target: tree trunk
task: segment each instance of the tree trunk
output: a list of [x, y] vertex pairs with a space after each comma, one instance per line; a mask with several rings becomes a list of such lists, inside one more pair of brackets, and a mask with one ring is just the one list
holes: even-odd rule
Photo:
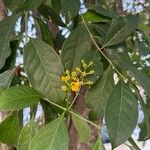
[[121, 15], [125, 15], [124, 9], [123, 8], [123, 4], [122, 0], [120, 0], [118, 4], [118, 10], [120, 14]]
[[3, 2], [4, 1], [0, 0], [0, 21], [1, 21], [6, 17], [5, 10], [3, 3]]
[[[100, 131], [96, 128], [90, 125], [91, 130], [91, 134], [89, 139], [87, 143], [85, 144], [80, 143], [78, 135], [73, 123], [72, 119], [71, 119], [69, 115], [69, 122], [68, 129], [70, 142], [69, 143], [69, 150], [91, 150], [92, 145], [95, 143], [97, 138], [98, 138], [99, 134]], [[80, 115], [87, 119], [88, 119], [88, 117], [89, 109], [86, 107], [85, 102], [84, 100], [87, 93], [87, 89], [86, 88], [82, 88], [79, 96], [76, 100], [75, 104], [74, 105], [74, 110], [79, 113], [80, 113]], [[100, 123], [98, 120], [97, 122], [98, 126]]]
[[[69, 116], [69, 121], [70, 121], [68, 126], [69, 138], [70, 139], [69, 144], [69, 150], [91, 150], [92, 148], [92, 146], [96, 141], [99, 136], [100, 132], [97, 128], [91, 125], [90, 126], [91, 132], [88, 142], [85, 144], [80, 143], [78, 135], [74, 125], [73, 122]], [[78, 112], [83, 117], [87, 119], [88, 119], [89, 110], [86, 105], [85, 102], [85, 97], [87, 93], [88, 92], [86, 88], [82, 87], [84, 88], [81, 88], [80, 94], [77, 99], [74, 105], [74, 110]], [[94, 5], [96, 2], [96, 0], [87, 0], [85, 1], [91, 5]], [[102, 124], [102, 119], [101, 121], [100, 119], [93, 123], [96, 123], [98, 125]]]

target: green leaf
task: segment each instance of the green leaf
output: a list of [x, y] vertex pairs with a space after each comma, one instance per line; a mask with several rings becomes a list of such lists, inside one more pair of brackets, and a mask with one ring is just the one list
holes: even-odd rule
[[8, 0], [5, 0], [4, 3], [4, 5], [12, 11], [13, 11], [19, 8], [24, 2], [25, 1], [19, 0], [10, 0], [12, 1]]
[[79, 13], [80, 7], [80, 1], [78, 0], [61, 0], [62, 13], [64, 13], [64, 14], [69, 16], [69, 18], [73, 18]]
[[0, 125], [0, 141], [7, 144], [15, 144], [17, 142], [20, 131], [18, 116], [18, 113], [14, 112], [16, 113], [11, 113]]
[[144, 41], [140, 41], [139, 36], [138, 38], [138, 34], [137, 34], [135, 42], [135, 49], [138, 49], [136, 50], [140, 53], [141, 57], [142, 55], [146, 56], [146, 55], [150, 54], [150, 37], [149, 40], [143, 32], [140, 32], [141, 35], [142, 33], [142, 40]]
[[91, 24], [90, 26], [92, 27], [95, 34], [95, 36], [100, 37], [101, 37], [103, 42], [104, 44], [104, 40], [106, 36], [109, 26], [108, 24], [102, 24], [104, 23], [100, 24]]
[[95, 5], [91, 7], [90, 6], [89, 10], [93, 10], [100, 15], [106, 18], [106, 16], [108, 20], [109, 19], [111, 18], [112, 19], [117, 17], [119, 15], [115, 12], [104, 8], [100, 5]]
[[61, 115], [60, 117], [54, 120], [43, 127], [31, 141], [30, 145], [28, 150], [43, 150], [41, 149], [48, 150], [68, 150], [68, 146], [69, 140], [67, 131], [67, 127], [65, 122], [64, 115]]
[[138, 25], [138, 18], [137, 16], [133, 16], [129, 15], [126, 17], [121, 17], [121, 16], [113, 20], [111, 24], [110, 25], [105, 41], [105, 43], [103, 47], [107, 47], [109, 46], [118, 44], [124, 41], [125, 40], [134, 32]]
[[136, 98], [135, 97], [135, 96], [128, 85], [122, 82], [119, 82], [114, 88], [112, 93], [106, 106], [106, 110], [105, 115], [106, 126], [108, 130], [109, 135], [112, 145], [113, 149], [114, 148], [125, 142], [125, 141], [129, 139], [136, 126], [138, 117], [138, 103]]
[[131, 150], [135, 150], [133, 149], [137, 150], [141, 150], [136, 143], [132, 137], [131, 136], [128, 140], [132, 146], [131, 147], [130, 146]]
[[90, 108], [91, 112], [90, 111], [91, 116], [95, 119], [97, 119], [101, 117], [103, 117], [106, 105], [111, 93], [113, 89], [114, 84], [113, 79], [113, 72], [110, 66], [109, 66], [107, 70], [104, 73], [101, 79], [99, 79], [97, 83], [90, 89], [87, 95], [86, 100], [85, 100], [88, 107]]
[[5, 89], [0, 88], [0, 95], [4, 90]]
[[92, 81], [94, 83], [99, 79], [103, 72], [103, 65], [101, 61], [101, 56], [98, 50], [94, 49], [92, 50], [87, 51], [83, 57], [82, 58], [86, 63], [93, 62], [93, 66], [92, 64], [87, 70], [87, 72], [91, 70], [94, 70], [94, 74], [90, 75], [86, 77], [85, 78], [85, 82]]
[[61, 9], [61, 2], [60, 1], [62, 0], [48, 0], [44, 3], [54, 9], [56, 12], [60, 13]]
[[110, 21], [110, 19], [100, 15], [97, 13], [91, 10], [88, 10], [87, 12], [83, 14], [84, 20], [88, 22], [93, 22], [97, 23], [102, 22], [106, 22]]
[[17, 18], [18, 18], [18, 15], [13, 16], [9, 17], [8, 17], [2, 21], [0, 23], [0, 70], [5, 64], [6, 59], [10, 56], [11, 53], [10, 44], [11, 43], [9, 43], [13, 33]]
[[0, 74], [0, 88], [8, 88], [9, 87], [11, 83], [15, 73], [15, 69], [11, 69], [13, 70], [8, 70], [6, 71], [2, 74]]
[[26, 108], [24, 107], [33, 106], [35, 104], [37, 104], [40, 99], [41, 95], [36, 91], [32, 88], [23, 86], [14, 86], [16, 87], [12, 87], [8, 89], [3, 92], [2, 93], [0, 96], [0, 111], [11, 111]]
[[61, 8], [61, 4], [60, 0], [51, 0], [51, 4], [53, 9], [54, 9], [58, 12], [60, 12]]
[[146, 33], [150, 34], [150, 27], [146, 25], [142, 24], [139, 24], [138, 27], [138, 29], [144, 31]]
[[36, 134], [37, 130], [36, 132], [36, 127], [37, 127], [33, 120], [31, 120], [21, 131], [19, 136], [17, 146], [17, 150], [27, 150], [32, 139]]
[[72, 117], [73, 123], [78, 134], [80, 142], [83, 143], [87, 143], [90, 136], [90, 128], [86, 121], [85, 121], [82, 119], [81, 119], [78, 117], [74, 115], [72, 115]]
[[62, 50], [62, 61], [64, 65], [64, 68], [67, 69], [74, 69], [75, 67], [79, 67], [81, 63], [81, 59], [85, 54], [85, 53], [91, 49], [91, 43], [90, 36], [86, 29], [84, 25], [80, 24], [82, 25], [79, 25], [76, 29], [72, 31], [70, 35], [66, 40], [63, 45]]
[[56, 112], [56, 110], [52, 107], [50, 103], [44, 100], [41, 100], [40, 102], [42, 106], [44, 112], [45, 122], [46, 124], [51, 121], [57, 118], [58, 116], [58, 112]]
[[[145, 90], [147, 95], [150, 97], [150, 77], [145, 74], [140, 70], [139, 70], [133, 65], [131, 60], [130, 59], [128, 54], [126, 50], [128, 50], [123, 48], [124, 47], [119, 47], [122, 48], [123, 52], [110, 51], [110, 49], [109, 52], [110, 52], [109, 55], [111, 55], [113, 59], [114, 60], [120, 63], [119, 65], [121, 66], [118, 66], [122, 69], [125, 69], [129, 71], [130, 73], [136, 80], [144, 89]], [[115, 51], [117, 48], [116, 46]]]
[[33, 1], [29, 0], [25, 0], [24, 5], [23, 3], [22, 7], [28, 10], [35, 10], [45, 1], [43, 0], [31, 0]]
[[56, 10], [52, 8], [47, 5], [43, 4], [38, 8], [38, 10], [43, 16], [49, 20], [51, 17], [52, 22], [60, 26], [65, 27], [66, 27], [66, 26], [62, 20], [58, 12], [54, 11]]
[[37, 18], [36, 19], [40, 28], [42, 40], [48, 44], [53, 47], [54, 45], [54, 43], [53, 36], [48, 27], [46, 23], [44, 23], [41, 19]]
[[146, 92], [146, 93], [150, 98], [150, 77], [147, 76], [142, 72], [138, 70], [136, 69], [138, 68], [133, 67], [135, 66], [129, 65], [127, 63], [127, 66], [126, 64], [127, 68], [131, 73], [139, 84], [143, 87]]
[[24, 55], [24, 66], [28, 77], [33, 87], [38, 91], [44, 96], [49, 98], [50, 100], [59, 102], [64, 100], [64, 94], [61, 89], [61, 84], [60, 76], [62, 75], [63, 71], [63, 66], [59, 57], [53, 49], [53, 48], [48, 45], [42, 41], [38, 39], [30, 39], [30, 40], [26, 47], [25, 46]]
[[96, 142], [92, 148], [92, 150], [105, 150], [105, 148], [103, 144], [101, 139], [99, 137]]
[[140, 100], [143, 101], [141, 107], [142, 105], [142, 107], [144, 114], [144, 121], [143, 119], [142, 123], [139, 124], [139, 126], [141, 130], [139, 134], [139, 139], [137, 140], [142, 141], [144, 141], [150, 139], [150, 129], [149, 131], [150, 127], [150, 102], [148, 98], [146, 102], [146, 105], [142, 99]]
[[4, 71], [11, 70], [9, 69], [16, 68], [15, 64], [16, 62], [17, 48], [18, 50], [19, 45], [19, 41], [15, 40], [10, 42], [11, 54], [6, 60], [5, 64], [1, 70], [0, 69], [0, 73], [4, 73]]

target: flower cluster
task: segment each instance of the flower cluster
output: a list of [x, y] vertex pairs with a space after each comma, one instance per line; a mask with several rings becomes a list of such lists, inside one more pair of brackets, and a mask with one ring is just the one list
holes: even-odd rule
[[86, 81], [86, 82], [84, 81], [85, 77], [89, 76], [90, 75], [94, 74], [94, 70], [87, 71], [87, 68], [88, 70], [90, 66], [93, 65], [93, 62], [88, 63], [88, 64], [84, 62], [86, 61], [82, 60], [81, 61], [81, 65], [82, 69], [78, 67], [74, 68], [76, 69], [71, 72], [68, 70], [66, 70], [64, 75], [60, 77], [62, 78], [61, 79], [64, 83], [64, 85], [62, 87], [62, 91], [67, 92], [68, 92], [72, 91], [77, 93], [78, 92], [79, 92], [82, 85], [89, 85], [89, 86], [94, 83], [91, 81]]

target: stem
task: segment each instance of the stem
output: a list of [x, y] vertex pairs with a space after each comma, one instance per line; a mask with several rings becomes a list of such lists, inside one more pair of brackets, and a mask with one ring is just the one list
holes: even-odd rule
[[25, 40], [26, 44], [25, 42], [26, 45], [28, 41], [28, 14], [29, 13], [25, 12]]
[[137, 150], [141, 150], [135, 142], [131, 136], [128, 140], [133, 147]]
[[61, 105], [55, 103], [49, 100], [44, 98], [44, 100], [45, 100], [51, 104], [65, 111], [67, 111], [67, 109], [66, 108], [61, 106]]
[[67, 111], [71, 114], [85, 121], [95, 127], [100, 130], [100, 126], [98, 126], [98, 125], [94, 123], [89, 120], [88, 120], [81, 116], [72, 111], [67, 109], [67, 108], [60, 106], [60, 105], [53, 102], [47, 99], [43, 99], [45, 100], [51, 104], [65, 111]]
[[79, 95], [79, 91], [78, 94], [77, 92], [72, 102], [68, 108], [69, 111], [71, 107], [72, 107], [76, 100]]
[[89, 33], [92, 40], [94, 44], [97, 49], [104, 57], [110, 64], [114, 70], [118, 73], [123, 80], [127, 80], [126, 79], [119, 71], [111, 61], [103, 52], [102, 50], [104, 47], [104, 46], [101, 48], [99, 47], [94, 38], [88, 27], [85, 22], [84, 18], [82, 15], [82, 19], [85, 26], [88, 32]]
[[85, 121], [95, 127], [100, 130], [100, 126], [94, 123], [89, 120], [88, 120], [85, 118], [77, 114], [72, 111], [69, 111], [71, 114]]
[[2, 122], [10, 116], [13, 112], [12, 110], [11, 112], [10, 112], [3, 118], [1, 122]]

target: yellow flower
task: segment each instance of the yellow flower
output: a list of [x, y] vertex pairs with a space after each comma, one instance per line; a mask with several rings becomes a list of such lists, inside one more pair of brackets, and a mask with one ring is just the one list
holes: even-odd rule
[[84, 72], [82, 72], [82, 76], [84, 77], [88, 75], [87, 74], [84, 70]]
[[76, 67], [76, 71], [80, 73], [81, 71], [82, 70], [78, 67]]
[[77, 75], [78, 74], [74, 71], [71, 73], [72, 77], [76, 77]]
[[72, 77], [72, 80], [75, 81], [79, 80], [79, 78], [77, 77]]
[[89, 64], [89, 66], [93, 65], [93, 64], [92, 60]]
[[64, 81], [65, 81], [65, 76], [61, 76], [61, 80]]
[[90, 70], [89, 74], [94, 74], [96, 72], [94, 70]]
[[62, 88], [62, 91], [66, 92], [67, 90], [67, 86], [64, 85], [60, 88]]
[[69, 76], [70, 75], [70, 71], [68, 70], [67, 69], [65, 73]]
[[70, 80], [70, 76], [66, 76], [65, 79], [65, 81], [69, 81]]
[[91, 85], [94, 83], [92, 81], [89, 81], [84, 84]]
[[70, 80], [70, 76], [62, 76], [61, 79], [63, 81], [69, 81]]
[[71, 90], [75, 92], [78, 92], [79, 91], [82, 84], [82, 82], [80, 81], [76, 81], [78, 82], [72, 82], [71, 85]]
[[82, 60], [81, 61], [83, 68], [87, 68], [89, 66], [84, 62], [86, 61]]
[[[94, 70], [89, 70], [88, 68], [89, 67], [94, 64], [93, 63], [93, 62], [86, 63], [84, 60], [81, 60], [81, 66], [82, 66], [81, 68], [77, 67], [76, 67], [74, 71], [72, 71], [66, 70], [64, 75], [60, 77], [62, 78], [61, 79], [64, 83], [65, 84], [61, 87], [62, 89], [62, 91], [67, 92], [71, 92], [71, 91], [75, 92], [79, 92], [82, 85], [89, 85], [89, 86], [93, 84], [93, 82], [91, 81], [84, 82], [84, 80], [86, 76], [94, 74]], [[87, 69], [90, 71], [87, 72]]]

